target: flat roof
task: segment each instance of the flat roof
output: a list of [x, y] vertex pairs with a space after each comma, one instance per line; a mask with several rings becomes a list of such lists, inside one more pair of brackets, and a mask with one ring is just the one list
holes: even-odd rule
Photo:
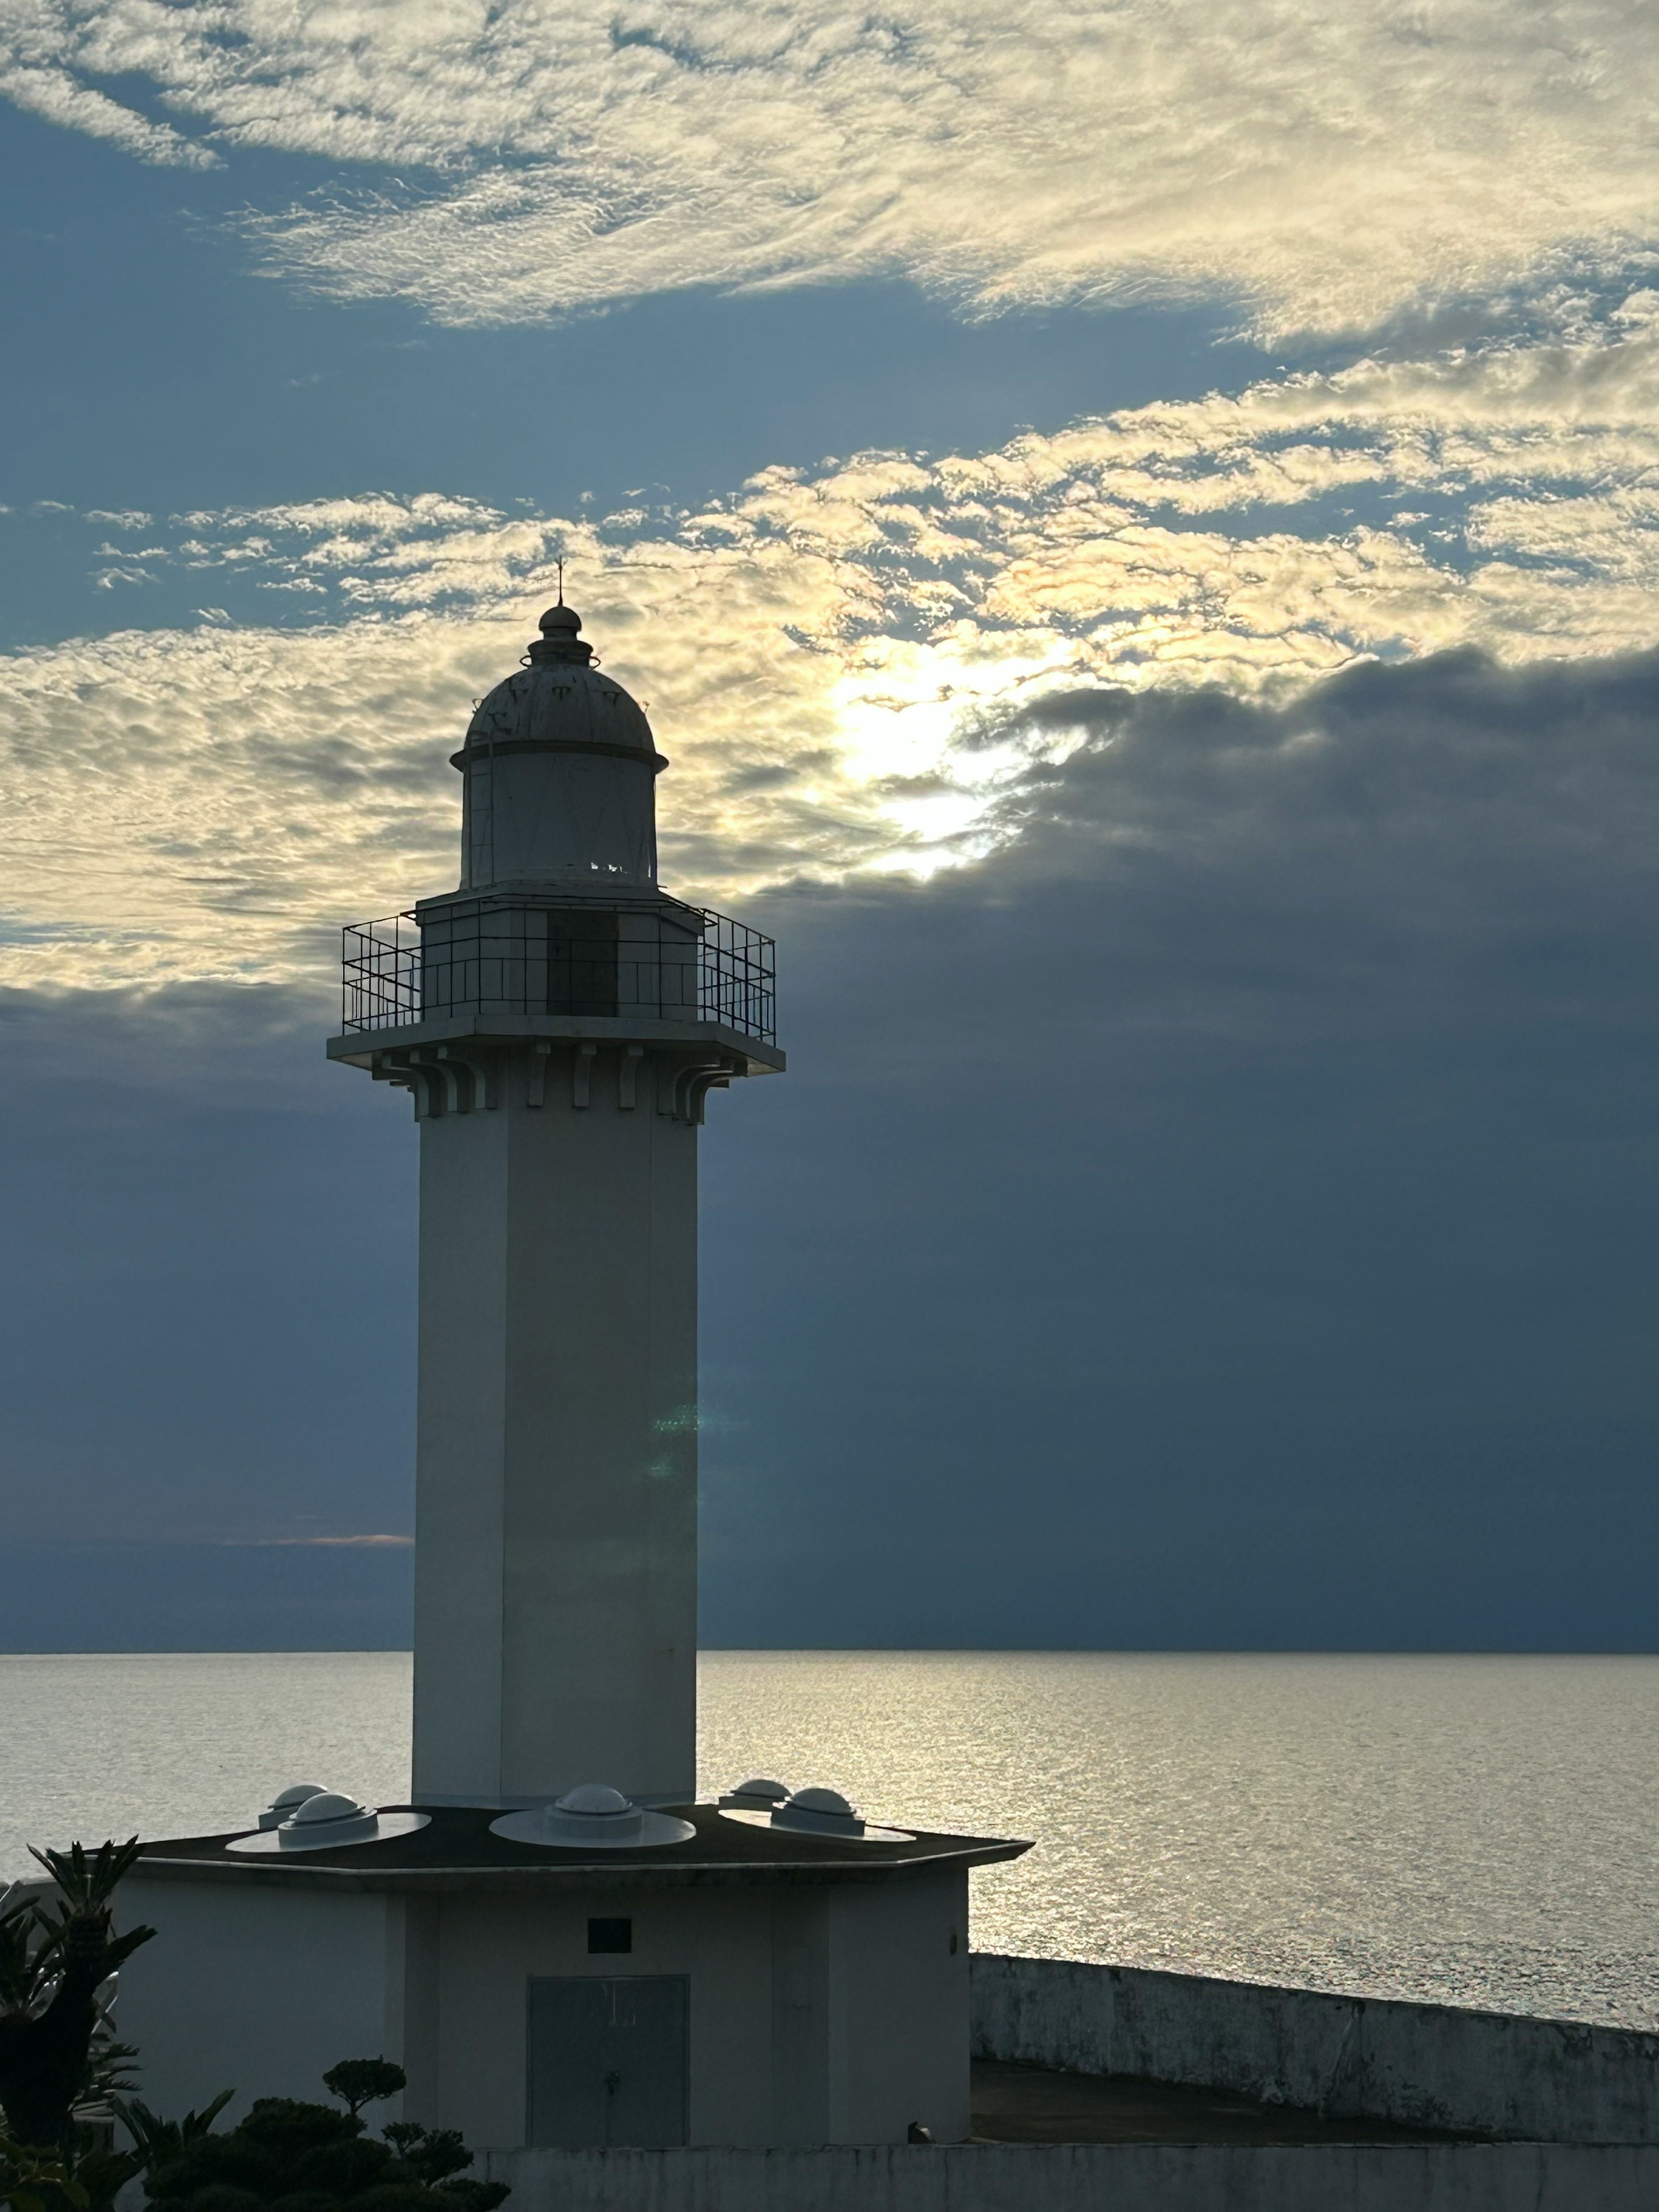
[[302, 1851], [246, 1856], [227, 1851], [227, 1844], [256, 1831], [145, 1842], [134, 1875], [362, 1890], [513, 1892], [555, 1888], [792, 1886], [901, 1880], [947, 1865], [970, 1867], [1010, 1860], [1032, 1848], [1028, 1841], [911, 1832], [911, 1842], [856, 1841], [783, 1831], [726, 1819], [711, 1804], [659, 1808], [694, 1824], [695, 1836], [676, 1844], [592, 1850], [509, 1841], [489, 1832], [501, 1809], [384, 1806], [381, 1812], [426, 1812], [429, 1825], [410, 1833]]

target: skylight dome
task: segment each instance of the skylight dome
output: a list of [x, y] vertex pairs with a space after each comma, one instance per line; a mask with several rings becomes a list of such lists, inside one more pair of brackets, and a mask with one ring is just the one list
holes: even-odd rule
[[276, 1829], [308, 1799], [324, 1793], [323, 1785], [307, 1783], [301, 1783], [288, 1786], [277, 1793], [265, 1809], [258, 1814], [258, 1827], [261, 1832]]
[[653, 1847], [685, 1841], [696, 1833], [692, 1823], [636, 1804], [610, 1785], [591, 1783], [575, 1785], [555, 1802], [507, 1814], [490, 1823], [491, 1832], [507, 1840], [560, 1849], [583, 1850]]

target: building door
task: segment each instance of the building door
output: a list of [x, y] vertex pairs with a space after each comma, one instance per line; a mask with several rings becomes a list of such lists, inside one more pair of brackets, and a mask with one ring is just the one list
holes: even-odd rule
[[619, 921], [615, 912], [554, 909], [547, 910], [548, 1012], [552, 1015], [616, 1018], [618, 1013]]
[[688, 2142], [688, 1981], [683, 1977], [531, 1978], [528, 1999], [528, 2142], [532, 2148], [680, 2147]]

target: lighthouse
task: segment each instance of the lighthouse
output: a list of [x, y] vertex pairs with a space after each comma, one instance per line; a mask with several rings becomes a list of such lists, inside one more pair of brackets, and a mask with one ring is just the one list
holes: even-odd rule
[[461, 884], [395, 919], [347, 930], [343, 1029], [330, 1054], [412, 1093], [421, 1145], [413, 1791], [422, 1804], [532, 1805], [599, 1776], [640, 1803], [680, 1802], [695, 1795], [697, 1415], [697, 1145], [709, 1091], [784, 1066], [775, 1037], [773, 945], [757, 930], [668, 896], [657, 884], [655, 780], [666, 766], [641, 707], [597, 665], [574, 611], [561, 602], [544, 614], [522, 665], [480, 701], [453, 764], [462, 777]]
[[145, 2099], [164, 2112], [199, 2108], [221, 2089], [306, 2099], [339, 2058], [383, 2054], [407, 2073], [400, 2117], [464, 2132], [509, 2179], [520, 2151], [961, 2141], [969, 2130], [969, 1873], [1027, 1846], [878, 1823], [820, 1776], [735, 1778], [714, 1802], [696, 1798], [697, 1143], [709, 1096], [747, 1077], [779, 1072], [772, 943], [752, 927], [670, 895], [657, 881], [654, 789], [665, 760], [642, 708], [597, 663], [561, 592], [518, 667], [477, 703], [460, 748], [460, 882], [397, 915], [344, 929], [341, 1024], [328, 1054], [410, 1098], [421, 1152], [412, 1792], [407, 1805], [361, 1804], [347, 1775], [271, 1776], [269, 1801], [233, 1833], [149, 1841], [124, 1889], [125, 1911], [158, 1931], [123, 1974], [119, 2031], [139, 2047]]

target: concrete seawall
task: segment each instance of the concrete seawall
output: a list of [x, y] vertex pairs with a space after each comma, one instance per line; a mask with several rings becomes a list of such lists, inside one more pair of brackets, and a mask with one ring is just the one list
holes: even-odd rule
[[1221, 2089], [1345, 2118], [1362, 2117], [1552, 2144], [1659, 2144], [1659, 2035], [1526, 2017], [1085, 1963], [975, 1954], [971, 1963], [975, 2056]]
[[1651, 2212], [1659, 2201], [1659, 2036], [1534, 2019], [1075, 1962], [975, 1954], [971, 1964], [975, 2056], [1088, 2073], [1111, 2073], [1224, 2090], [1345, 2118], [1377, 2118], [1516, 2139], [1474, 2143], [1259, 2146], [1104, 2143], [805, 2149], [493, 2153], [481, 2164], [514, 2189], [509, 2212]]
[[1513, 2143], [1495, 2145], [1232, 2148], [1149, 2145], [998, 2146], [774, 2151], [708, 2150], [495, 2153], [484, 2161], [489, 2177], [510, 2183], [509, 2212], [1650, 2212], [1659, 2199], [1659, 2150]]

